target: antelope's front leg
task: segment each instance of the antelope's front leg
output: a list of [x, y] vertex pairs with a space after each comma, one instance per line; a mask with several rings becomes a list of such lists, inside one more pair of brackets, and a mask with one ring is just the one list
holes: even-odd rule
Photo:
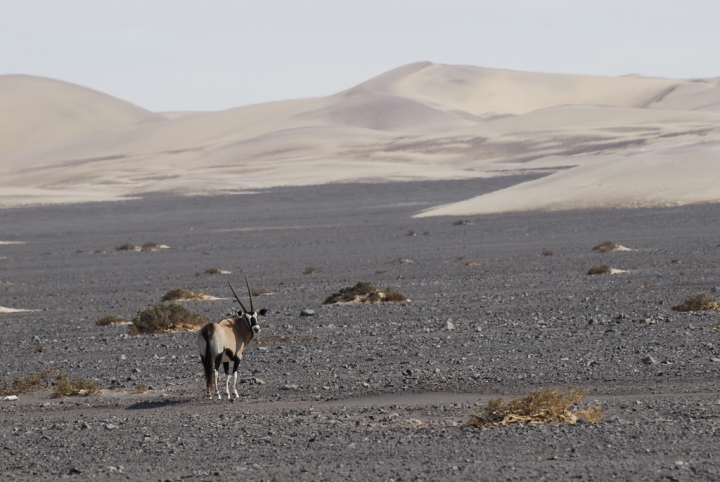
[[236, 356], [233, 361], [234, 362], [233, 367], [233, 379], [234, 377], [233, 385], [233, 389], [234, 395], [236, 399], [239, 399], [239, 395], [237, 389], [237, 373], [240, 361], [240, 358]]

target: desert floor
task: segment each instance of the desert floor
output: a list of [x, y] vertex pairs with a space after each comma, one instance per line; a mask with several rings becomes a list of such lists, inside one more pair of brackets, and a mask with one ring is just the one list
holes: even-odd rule
[[[69, 478], [81, 479], [210, 480], [568, 480], [717, 480], [720, 475], [720, 337], [718, 312], [678, 313], [669, 309], [691, 293], [720, 291], [720, 204], [665, 208], [505, 214], [463, 218], [472, 224], [456, 224], [457, 217], [410, 218], [420, 210], [502, 188], [529, 178], [507, 177], [493, 179], [276, 188], [254, 194], [212, 197], [148, 197], [133, 201], [4, 209], [0, 217], [0, 306], [38, 311], [0, 313], [0, 378], [56, 367], [72, 376], [95, 379], [104, 387], [101, 396], [52, 399], [48, 390], [20, 396], [18, 402], [0, 401], [0, 479]], [[97, 327], [94, 322], [107, 314], [130, 318], [174, 287], [202, 290], [223, 300], [188, 302], [184, 305], [217, 321], [234, 307], [224, 275], [195, 276], [212, 267], [225, 268], [243, 296], [242, 273], [274, 294], [255, 298], [256, 306], [270, 309], [259, 336], [244, 353], [238, 402], [206, 400], [194, 332], [128, 337], [127, 326]], [[525, 425], [478, 429], [464, 425], [470, 413], [482, 410], [492, 397], [521, 395], [541, 387], [586, 388], [586, 403], [600, 402], [606, 415], [600, 423]], [[362, 280], [397, 288], [412, 300], [404, 303], [322, 306], [326, 295]], [[172, 248], [150, 252], [116, 251], [117, 245], [163, 243]], [[633, 250], [599, 254], [590, 248], [609, 239]], [[610, 275], [586, 276], [589, 267], [604, 264], [626, 272]], [[272, 343], [256, 344], [272, 334], [290, 337]], [[152, 387], [146, 394], [135, 394], [138, 382]], [[300, 318], [303, 308], [315, 309], [318, 316]], [[302, 274], [310, 266], [319, 273]], [[642, 363], [650, 355], [657, 363]]]

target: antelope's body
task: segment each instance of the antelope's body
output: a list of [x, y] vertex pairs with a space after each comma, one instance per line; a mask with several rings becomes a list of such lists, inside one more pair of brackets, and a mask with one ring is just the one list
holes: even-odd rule
[[233, 390], [235, 397], [240, 398], [236, 388], [237, 380], [237, 372], [243, 352], [255, 334], [259, 333], [259, 326], [257, 321], [258, 315], [265, 315], [267, 310], [263, 309], [258, 312], [254, 311], [249, 285], [247, 290], [250, 295], [251, 311], [246, 310], [233, 290], [233, 293], [240, 304], [242, 311], [238, 311], [236, 316], [224, 319], [217, 323], [209, 323], [202, 328], [198, 336], [198, 347], [205, 374], [206, 384], [206, 391], [208, 398], [212, 399], [213, 384], [218, 398], [221, 399], [218, 385], [219, 367], [223, 364], [226, 377], [226, 392], [228, 399], [231, 399], [229, 384], [231, 375], [229, 369], [230, 360], [233, 362], [232, 376], [233, 380]]

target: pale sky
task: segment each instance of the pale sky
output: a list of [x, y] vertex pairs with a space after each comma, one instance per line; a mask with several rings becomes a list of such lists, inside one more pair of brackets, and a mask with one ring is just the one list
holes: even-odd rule
[[416, 61], [483, 66], [528, 71], [610, 75], [639, 74], [679, 78], [720, 77], [720, 0], [223, 0], [0, 0], [0, 74], [21, 73], [55, 78], [87, 86], [155, 111], [184, 110], [215, 110], [268, 101], [328, 95], [346, 89], [390, 69]]

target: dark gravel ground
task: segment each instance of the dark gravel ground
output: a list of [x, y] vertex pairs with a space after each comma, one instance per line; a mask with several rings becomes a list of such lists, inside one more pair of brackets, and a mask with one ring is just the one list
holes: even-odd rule
[[[0, 241], [25, 241], [0, 247], [0, 305], [40, 311], [0, 314], [0, 378], [55, 367], [73, 376], [94, 379], [103, 386], [102, 396], [52, 399], [49, 391], [21, 395], [18, 402], [0, 401], [0, 479], [71, 478], [174, 480], [182, 479], [309, 480], [570, 480], [717, 480], [720, 476], [720, 353], [719, 312], [679, 313], [669, 310], [691, 293], [720, 291], [720, 204], [677, 208], [512, 214], [467, 218], [472, 224], [454, 225], [458, 218], [411, 219], [412, 214], [431, 205], [462, 199], [527, 179], [517, 177], [468, 181], [340, 185], [276, 189], [250, 195], [183, 198], [160, 196], [134, 201], [0, 210]], [[225, 276], [195, 276], [213, 266], [230, 270], [235, 285], [242, 289], [241, 272], [274, 295], [256, 298], [256, 305], [269, 308], [259, 339], [276, 333], [294, 341], [250, 345], [241, 364], [240, 402], [206, 401], [194, 333], [129, 337], [126, 326], [97, 327], [93, 322], [107, 314], [130, 318], [175, 286], [228, 298]], [[526, 426], [480, 429], [464, 426], [470, 412], [481, 410], [491, 397], [521, 395], [540, 387], [582, 386], [604, 407], [605, 419], [597, 424]], [[398, 288], [411, 302], [377, 305], [321, 306], [326, 295], [361, 280]], [[230, 299], [184, 303], [191, 309], [218, 321], [234, 306]], [[148, 252], [115, 251], [115, 246], [148, 242], [170, 245], [171, 249]], [[599, 254], [590, 248], [609, 239], [634, 250]], [[586, 276], [589, 267], [603, 263], [627, 272], [611, 275]], [[135, 394], [138, 382], [153, 388], [146, 394]], [[316, 317], [300, 318], [302, 308], [315, 309]], [[320, 273], [302, 274], [310, 266]], [[392, 263], [401, 257], [414, 263]]]

